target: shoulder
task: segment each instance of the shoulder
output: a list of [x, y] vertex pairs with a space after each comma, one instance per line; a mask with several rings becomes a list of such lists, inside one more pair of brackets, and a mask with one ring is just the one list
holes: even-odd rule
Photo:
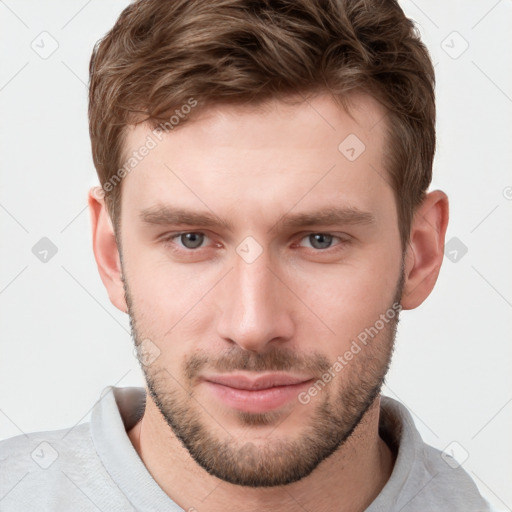
[[[92, 440], [90, 434], [90, 425], [86, 423], [67, 429], [48, 431], [34, 432], [26, 434], [22, 434], [0, 441], [0, 466], [3, 470], [16, 470], [48, 469], [55, 464], [60, 467], [65, 465], [73, 455], [79, 454], [92, 449]], [[4, 484], [4, 478], [1, 483]]]
[[470, 476], [456, 460], [449, 454], [425, 443], [415, 425], [413, 418], [405, 406], [399, 402], [388, 397], [382, 397], [381, 408], [380, 434], [394, 450], [396, 454], [395, 466], [390, 479], [379, 497], [384, 504], [394, 503], [396, 509], [405, 512], [417, 512], [426, 510], [433, 512], [448, 510], [466, 512], [487, 512], [491, 510], [486, 500], [481, 496], [476, 485]]
[[48, 469], [54, 465], [63, 468], [71, 461], [94, 450], [89, 423], [84, 423], [71, 428], [51, 431], [32, 432], [27, 434], [23, 434], [0, 441], [0, 468], [5, 469], [23, 469], [30, 470], [35, 468]]
[[[105, 487], [115, 487], [96, 452], [90, 429], [90, 423], [84, 423], [67, 429], [36, 432], [20, 435], [0, 441], [0, 500], [1, 510], [7, 512], [15, 511], [96, 510], [95, 493], [105, 493]], [[129, 504], [124, 510], [132, 510]], [[122, 510], [113, 507], [111, 510]]]
[[423, 450], [422, 464], [425, 469], [425, 474], [428, 479], [428, 484], [420, 491], [418, 498], [421, 502], [422, 496], [427, 502], [442, 499], [438, 500], [442, 506], [439, 510], [446, 510], [446, 506], [452, 511], [460, 510], [466, 512], [491, 512], [490, 504], [483, 498], [471, 476], [453, 456], [423, 442]]

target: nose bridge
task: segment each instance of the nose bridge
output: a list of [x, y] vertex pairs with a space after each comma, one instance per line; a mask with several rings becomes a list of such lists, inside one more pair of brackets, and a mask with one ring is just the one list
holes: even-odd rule
[[235, 264], [234, 277], [238, 283], [236, 287], [239, 297], [239, 303], [243, 305], [244, 319], [250, 321], [252, 317], [260, 316], [268, 313], [271, 309], [275, 296], [276, 291], [274, 282], [275, 278], [269, 269], [268, 260], [265, 256], [260, 256], [256, 261], [249, 263], [240, 258]]
[[260, 351], [272, 340], [290, 338], [292, 331], [292, 322], [288, 308], [290, 301], [283, 296], [286, 292], [284, 285], [275, 276], [270, 253], [262, 248], [258, 250], [259, 254], [254, 253], [258, 249], [253, 246], [244, 247], [243, 242], [237, 249], [237, 253], [234, 258], [234, 265], [226, 284], [227, 288], [219, 322], [219, 333], [223, 338], [228, 339], [247, 350]]

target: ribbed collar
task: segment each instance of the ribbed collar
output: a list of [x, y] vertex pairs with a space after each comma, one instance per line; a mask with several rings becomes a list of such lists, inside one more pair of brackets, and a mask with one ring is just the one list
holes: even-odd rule
[[146, 396], [144, 388], [138, 387], [128, 387], [120, 388], [108, 385], [102, 392], [101, 397], [94, 407], [91, 417], [91, 433], [96, 450], [106, 469], [116, 484], [137, 511], [152, 512], [180, 512], [184, 510], [171, 500], [152, 477], [129, 439], [127, 432], [136, 423], [143, 413]]

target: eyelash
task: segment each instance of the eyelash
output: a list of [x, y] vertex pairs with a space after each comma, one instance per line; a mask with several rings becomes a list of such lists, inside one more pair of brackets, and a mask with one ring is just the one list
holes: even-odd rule
[[[339, 243], [325, 249], [306, 248], [318, 253], [327, 253], [343, 249], [345, 245], [349, 243], [349, 239], [331, 233], [318, 231], [320, 232], [310, 232], [303, 235], [299, 240], [299, 242], [312, 235], [326, 235], [339, 240]], [[185, 247], [178, 246], [178, 248], [174, 247], [173, 240], [185, 234], [194, 234], [203, 235], [209, 239], [208, 235], [202, 232], [190, 231], [182, 231], [184, 232], [173, 233], [166, 236], [162, 240], [164, 246], [169, 247], [172, 245], [172, 250], [183, 252], [193, 253], [205, 248], [206, 247], [199, 247], [195, 249], [189, 249]]]

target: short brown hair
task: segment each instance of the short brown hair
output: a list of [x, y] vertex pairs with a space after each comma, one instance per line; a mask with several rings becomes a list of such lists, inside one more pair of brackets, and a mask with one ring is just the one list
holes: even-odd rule
[[395, 193], [402, 247], [408, 242], [411, 223], [415, 209], [421, 202], [431, 181], [435, 142], [435, 125], [434, 70], [427, 50], [420, 39], [412, 21], [406, 17], [395, 0], [137, 0], [124, 9], [113, 28], [95, 45], [90, 62], [89, 123], [93, 159], [103, 189], [108, 210], [117, 230], [119, 225], [121, 186], [105, 186], [122, 166], [124, 134], [128, 125], [147, 121], [153, 127], [168, 120], [171, 113], [194, 98], [198, 105], [193, 114], [210, 105], [221, 103], [259, 103], [273, 99], [324, 91], [329, 92], [344, 105], [350, 92], [368, 93], [385, 107], [389, 150], [386, 154], [386, 171]]

